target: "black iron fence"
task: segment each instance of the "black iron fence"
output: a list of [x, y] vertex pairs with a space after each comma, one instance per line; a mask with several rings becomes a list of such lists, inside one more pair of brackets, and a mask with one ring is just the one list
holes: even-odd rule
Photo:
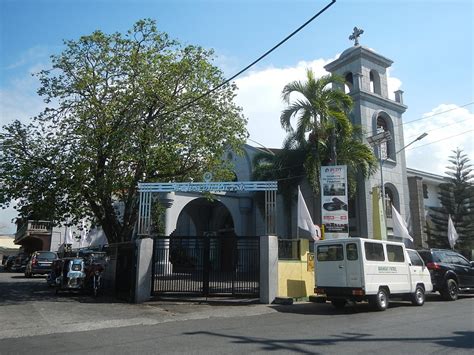
[[104, 277], [105, 285], [109, 292], [115, 295], [117, 298], [125, 300], [129, 302], [133, 302], [135, 297], [136, 262], [137, 251], [135, 241], [121, 243], [111, 244], [107, 246], [106, 250], [109, 260]]
[[281, 260], [299, 260], [300, 258], [300, 252], [301, 248], [300, 243], [300, 239], [278, 239], [278, 259]]
[[258, 237], [208, 236], [200, 237], [181, 236], [165, 237], [154, 237], [152, 284], [152, 295], [169, 294], [178, 294], [210, 296], [215, 295], [250, 296], [259, 296], [260, 260], [260, 245]]

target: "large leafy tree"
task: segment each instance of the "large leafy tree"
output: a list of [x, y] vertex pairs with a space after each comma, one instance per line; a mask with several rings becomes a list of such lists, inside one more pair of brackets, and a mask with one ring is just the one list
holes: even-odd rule
[[180, 181], [200, 177], [203, 171], [213, 170], [215, 174], [223, 173], [221, 158], [226, 148], [238, 149], [246, 136], [245, 121], [239, 108], [233, 104], [236, 87], [230, 84], [222, 87], [211, 95], [202, 95], [224, 81], [221, 71], [212, 64], [213, 52], [193, 45], [184, 46], [158, 31], [153, 20], [141, 20], [126, 34], [115, 33], [111, 35], [98, 31], [74, 41], [66, 41], [62, 53], [52, 56], [52, 68], [38, 73], [41, 84], [39, 92], [50, 106], [26, 125], [16, 121], [4, 127], [0, 136], [1, 150], [0, 173], [0, 202], [4, 207], [15, 198], [21, 217], [49, 219], [58, 222], [65, 219], [73, 221], [88, 215], [102, 227], [110, 243], [129, 240], [137, 219], [137, 182]]
[[[282, 113], [280, 119], [282, 127], [287, 131], [287, 137], [285, 145], [288, 149], [296, 149], [305, 152], [305, 168], [309, 182], [315, 192], [319, 192], [319, 177], [321, 165], [343, 164], [348, 166], [348, 173], [351, 192], [355, 191], [357, 176], [368, 177], [376, 171], [377, 161], [370, 147], [362, 142], [362, 132], [360, 128], [351, 124], [349, 117], [349, 113], [352, 107], [352, 101], [351, 97], [335, 87], [342, 86], [345, 81], [340, 77], [333, 74], [316, 79], [312, 71], [307, 69], [307, 77], [305, 82], [295, 81], [288, 84], [284, 87], [282, 94], [283, 99], [288, 105]], [[295, 129], [291, 123], [296, 120]]]
[[452, 164], [447, 167], [445, 182], [439, 185], [438, 197], [442, 207], [434, 207], [430, 209], [429, 215], [432, 225], [428, 230], [429, 242], [430, 247], [450, 248], [448, 237], [448, 219], [450, 215], [459, 238], [454, 248], [468, 255], [474, 247], [474, 180], [473, 169], [468, 156], [459, 149], [452, 152], [453, 154], [448, 161]]

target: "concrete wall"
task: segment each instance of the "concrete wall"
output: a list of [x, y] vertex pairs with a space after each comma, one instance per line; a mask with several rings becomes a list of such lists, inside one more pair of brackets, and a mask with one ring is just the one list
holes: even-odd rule
[[[278, 297], [287, 297], [298, 298], [307, 297], [314, 293], [314, 259], [311, 260], [309, 252], [309, 240], [300, 239], [300, 254], [298, 260], [278, 260]], [[312, 270], [308, 271], [308, 258], [310, 258], [309, 268], [311, 269], [312, 264]]]

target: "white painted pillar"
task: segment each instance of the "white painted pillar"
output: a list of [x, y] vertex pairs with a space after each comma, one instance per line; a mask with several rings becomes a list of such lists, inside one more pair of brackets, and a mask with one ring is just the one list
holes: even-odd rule
[[135, 291], [135, 303], [142, 303], [149, 300], [151, 297], [152, 267], [153, 249], [153, 238], [146, 238], [142, 239], [136, 239], [137, 253], [136, 278]]
[[164, 218], [165, 226], [165, 235], [168, 236], [176, 229], [176, 222], [173, 217], [171, 210], [171, 208], [174, 202], [175, 194], [174, 192], [170, 192], [170, 193], [163, 194], [165, 195], [159, 199], [160, 203], [165, 207], [165, 214]]
[[278, 238], [275, 236], [261, 236], [260, 239], [260, 302], [266, 304], [272, 303], [277, 296], [278, 290]]

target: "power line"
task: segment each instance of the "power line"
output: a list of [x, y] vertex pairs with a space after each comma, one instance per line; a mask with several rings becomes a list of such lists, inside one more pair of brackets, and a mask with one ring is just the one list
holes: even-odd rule
[[[412, 120], [408, 122], [403, 122], [397, 125], [393, 125], [394, 129], [401, 126], [412, 123], [413, 122], [417, 122], [423, 120], [425, 120], [434, 116], [442, 115], [442, 114], [453, 111], [458, 110], [461, 108], [474, 104], [474, 101], [473, 101], [466, 104], [452, 108], [448, 110], [440, 112], [435, 113], [431, 115], [419, 118], [415, 120]], [[365, 138], [369, 137], [373, 135], [374, 134], [370, 133], [368, 135], [367, 133]], [[470, 120], [472, 118], [471, 117], [466, 119], [466, 120]], [[444, 126], [446, 127], [450, 125], [452, 125], [451, 124]], [[460, 121], [458, 122], [463, 122], [464, 120]], [[437, 127], [436, 129], [440, 128], [441, 127]], [[429, 132], [431, 131], [426, 131]]]
[[[440, 129], [448, 127], [454, 125], [459, 124], [466, 121], [471, 120], [471, 118], [469, 118], [455, 122], [442, 126], [434, 128], [429, 130], [425, 130], [424, 132], [426, 133], [434, 131]], [[412, 136], [408, 138], [406, 139], [409, 140], [416, 138], [416, 136]]]
[[163, 114], [165, 115], [178, 111], [183, 110], [205, 97], [211, 94], [237, 77], [241, 74], [246, 71], [260, 61], [279, 47], [314, 20], [318, 17], [337, 1], [336, 0], [332, 0], [330, 4], [327, 5], [321, 10], [299, 27], [287, 36], [277, 44], [258, 58], [241, 70], [225, 81], [201, 95], [185, 104]]
[[402, 123], [403, 124], [396, 125], [398, 126], [402, 125], [411, 124], [411, 123], [426, 119], [439, 115], [456, 110], [470, 105], [474, 104], [474, 102], [469, 102], [469, 103], [450, 109], [427, 116], [417, 119]]
[[412, 150], [416, 149], [442, 141], [459, 136], [463, 135], [467, 133], [472, 132], [474, 131], [474, 129], [472, 129], [467, 131], [466, 131], [452, 136], [443, 138], [436, 141], [430, 142], [423, 145], [420, 145], [406, 150]]
[[[407, 122], [403, 122], [397, 125], [393, 125], [393, 128], [396, 128], [408, 124], [422, 120], [424, 120], [439, 115], [463, 108], [470, 105], [474, 104], [474, 102], [470, 102], [463, 105], [452, 108], [445, 111], [440, 112], [427, 116], [423, 117], [413, 120]], [[372, 136], [372, 133], [370, 133], [365, 136], [368, 137]]]

